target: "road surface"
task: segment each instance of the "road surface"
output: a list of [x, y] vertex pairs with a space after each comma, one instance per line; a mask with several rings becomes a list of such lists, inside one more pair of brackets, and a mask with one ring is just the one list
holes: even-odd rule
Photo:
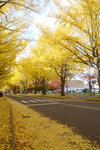
[[7, 96], [29, 107], [34, 110], [38, 111], [41, 114], [52, 119], [57, 121], [62, 124], [67, 125], [70, 127], [73, 127], [74, 131], [77, 133], [82, 135], [83, 137], [88, 139], [93, 142], [97, 142], [97, 144], [100, 144], [100, 103], [96, 103], [80, 101], [76, 100], [63, 100], [50, 98], [27, 96], [20, 95], [18, 96]]

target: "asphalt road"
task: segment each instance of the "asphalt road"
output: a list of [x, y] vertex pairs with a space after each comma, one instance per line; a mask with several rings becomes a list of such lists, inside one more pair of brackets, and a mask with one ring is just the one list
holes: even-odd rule
[[49, 98], [37, 97], [29, 96], [25, 96], [21, 95], [19, 96], [8, 96], [11, 98], [25, 105], [26, 105], [32, 109], [37, 111], [41, 114], [45, 116], [51, 118], [49, 119], [55, 120], [61, 123], [62, 124], [70, 126], [68, 127], [73, 127], [73, 129], [76, 133], [80, 134], [84, 137], [88, 139], [93, 142], [95, 141], [96, 142], [100, 145], [100, 103], [85, 102], [81, 101], [73, 100], [64, 100]]

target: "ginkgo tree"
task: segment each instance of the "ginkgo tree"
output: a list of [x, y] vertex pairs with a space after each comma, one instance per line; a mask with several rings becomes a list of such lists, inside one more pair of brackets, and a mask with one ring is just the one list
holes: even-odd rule
[[[65, 96], [65, 84], [70, 77], [71, 79], [74, 75], [74, 72], [71, 70], [73, 70], [70, 61], [69, 63], [67, 59], [64, 59], [64, 56], [62, 57], [61, 53], [56, 54], [58, 53], [55, 54], [50, 54], [49, 60], [48, 64], [50, 67], [51, 68], [55, 71], [55, 74], [59, 77], [61, 84], [61, 96]], [[75, 70], [75, 65], [74, 68]]]
[[15, 66], [16, 62], [15, 60], [17, 56], [25, 47], [27, 43], [27, 41], [24, 41], [18, 38], [20, 36], [16, 33], [12, 33], [11, 31], [4, 31], [4, 30], [0, 32], [0, 81], [1, 83], [5, 81], [3, 80], [5, 80], [10, 77], [12, 70], [13, 72], [13, 67]]
[[[58, 0], [54, 1], [59, 10], [58, 11], [56, 15], [55, 15], [61, 25], [66, 29], [68, 29], [65, 27], [70, 25], [70, 33], [72, 34], [66, 34], [66, 32], [62, 32], [62, 28], [59, 28], [58, 37], [59, 44], [63, 45], [67, 49], [74, 55], [78, 62], [82, 63], [95, 68], [97, 70], [98, 74], [97, 79], [98, 79], [99, 91], [100, 94], [100, 1], [98, 0], [80, 0], [70, 1], [72, 2], [69, 7], [65, 6], [62, 4], [61, 3], [57, 3], [57, 1]], [[66, 0], [65, 0], [65, 4], [66, 2]]]
[[66, 48], [65, 48], [58, 44], [55, 44], [55, 40], [54, 38], [55, 36], [56, 39], [56, 35], [53, 35], [54, 36], [52, 39], [52, 36], [50, 37], [48, 37], [49, 33], [47, 35], [44, 31], [44, 34], [40, 36], [37, 42], [37, 46], [34, 52], [34, 54], [38, 56], [39, 58], [42, 54], [43, 60], [45, 62], [46, 66], [47, 66], [51, 69], [49, 70], [53, 70], [54, 74], [53, 75], [59, 78], [61, 83], [61, 96], [64, 96], [65, 94], [65, 89], [64, 91], [65, 86], [65, 82], [70, 78], [72, 78], [75, 73], [76, 70], [78, 70], [78, 67], [76, 67], [76, 64], [72, 61], [71, 60], [73, 56], [72, 55], [69, 51], [66, 51]]
[[[12, 71], [13, 73], [13, 68], [16, 63], [15, 59], [16, 59], [17, 54], [22, 51], [25, 47], [27, 42], [27, 38], [26, 40], [24, 35], [22, 34], [23, 30], [26, 31], [26, 27], [28, 26], [30, 22], [28, 19], [30, 19], [27, 14], [31, 12], [38, 14], [40, 11], [41, 5], [40, 7], [40, 1], [36, 1], [32, 0], [31, 1], [25, 0], [20, 1], [14, 0], [0, 0], [0, 81], [2, 84], [2, 85], [0, 84], [0, 86], [4, 85], [4, 81], [8, 79], [8, 76], [10, 79], [11, 73]], [[41, 2], [41, 3], [43, 7], [42, 8], [46, 6], [47, 3], [48, 5], [48, 1], [44, 0]]]
[[[38, 87], [41, 86], [42, 93], [45, 95], [47, 90], [47, 86], [48, 82], [51, 77], [50, 69], [45, 63], [45, 61], [43, 57], [37, 57], [35, 54], [34, 56], [30, 56], [26, 58], [22, 58], [19, 63], [19, 73], [21, 70], [21, 74], [22, 72], [24, 77], [25, 76], [27, 79], [28, 83], [33, 83], [34, 87], [34, 92], [36, 95]], [[24, 79], [23, 81], [25, 81]]]

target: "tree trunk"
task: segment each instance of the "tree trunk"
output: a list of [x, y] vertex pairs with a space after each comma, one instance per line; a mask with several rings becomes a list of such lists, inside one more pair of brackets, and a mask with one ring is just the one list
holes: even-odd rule
[[19, 86], [14, 86], [13, 89], [13, 93], [15, 94], [20, 93], [20, 91]]
[[89, 95], [92, 95], [92, 88], [91, 79], [89, 79]]
[[13, 89], [13, 93], [16, 94], [17, 93], [16, 90], [16, 86], [14, 86]]
[[46, 95], [46, 91], [44, 87], [43, 90], [43, 95]]
[[34, 87], [34, 94], [37, 94], [37, 84], [35, 82]]
[[46, 85], [46, 80], [44, 78], [42, 81], [42, 91], [43, 95], [47, 95], [46, 94], [47, 87], [46, 89], [47, 86]]
[[65, 96], [65, 90], [64, 92], [65, 83], [65, 79], [61, 77], [61, 96]]

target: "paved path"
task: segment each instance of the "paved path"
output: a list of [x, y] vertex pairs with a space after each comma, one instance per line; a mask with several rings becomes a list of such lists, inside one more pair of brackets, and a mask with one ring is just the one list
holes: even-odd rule
[[100, 143], [100, 103], [82, 102], [83, 101], [71, 100], [63, 100], [50, 98], [38, 97], [26, 96], [21, 95], [17, 96], [8, 96], [19, 102], [37, 111], [41, 114], [54, 120], [56, 120], [62, 124], [67, 125], [71, 127], [73, 127], [74, 131], [82, 135], [82, 136], [87, 138], [93, 142], [96, 141], [99, 145]]

